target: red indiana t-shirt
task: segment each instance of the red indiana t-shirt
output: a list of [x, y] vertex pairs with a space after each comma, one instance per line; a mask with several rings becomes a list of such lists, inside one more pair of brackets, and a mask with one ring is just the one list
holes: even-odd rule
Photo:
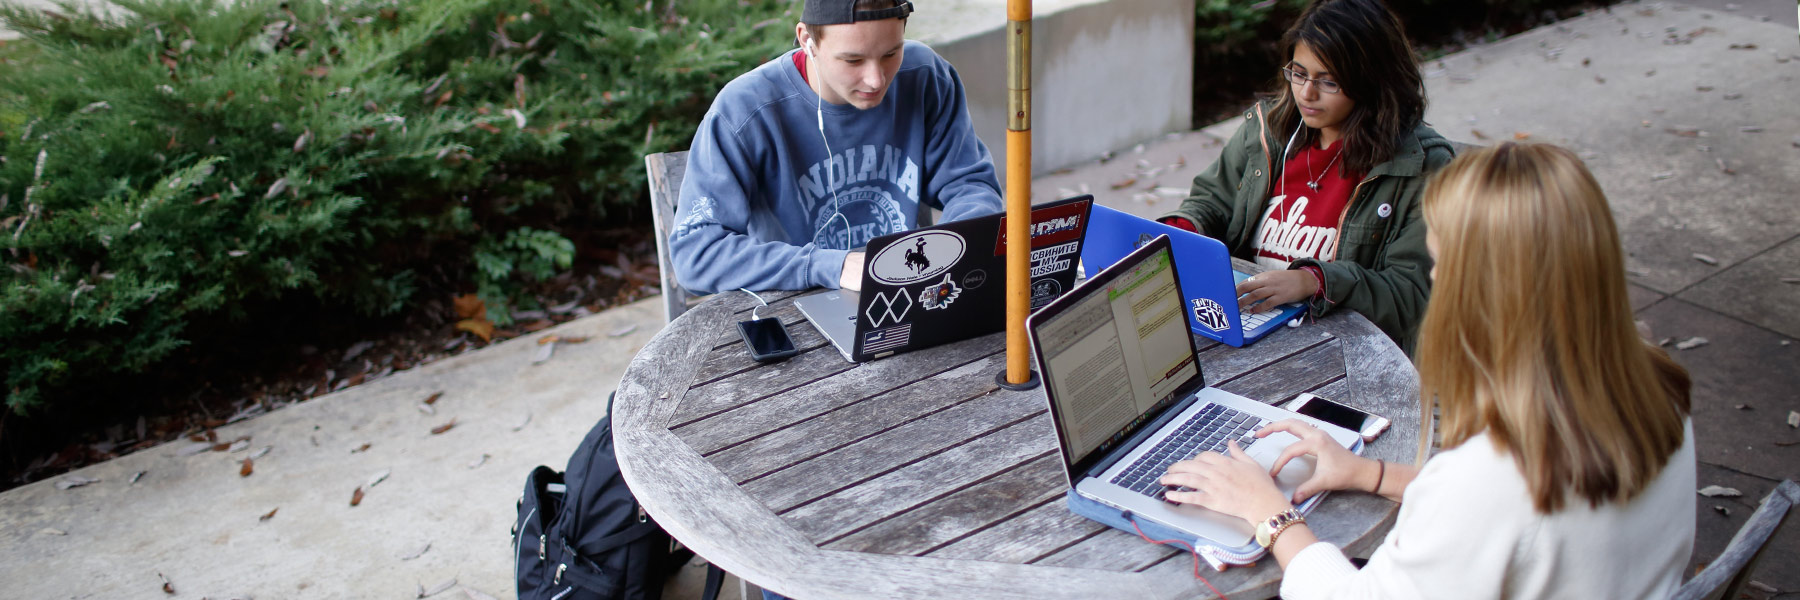
[[[1291, 261], [1303, 258], [1313, 258], [1323, 262], [1332, 260], [1336, 255], [1341, 217], [1360, 177], [1342, 177], [1341, 160], [1342, 140], [1329, 148], [1307, 147], [1286, 163], [1283, 174], [1266, 206], [1259, 228], [1251, 241], [1256, 263], [1271, 269], [1286, 269]], [[1316, 181], [1317, 191], [1307, 184]]]

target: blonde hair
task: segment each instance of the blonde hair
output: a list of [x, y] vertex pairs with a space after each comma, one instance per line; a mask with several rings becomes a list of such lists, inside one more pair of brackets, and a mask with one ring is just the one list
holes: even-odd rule
[[[1560, 510], [1570, 493], [1595, 507], [1607, 501], [1624, 503], [1646, 488], [1683, 442], [1690, 379], [1665, 352], [1639, 338], [1627, 296], [1621, 245], [1607, 201], [1595, 178], [1571, 152], [1551, 145], [1505, 143], [1460, 156], [1432, 177], [1423, 194], [1423, 214], [1437, 251], [1433, 293], [1421, 327], [1416, 356], [1425, 420], [1437, 406], [1443, 447], [1452, 448], [1485, 431], [1499, 450], [1509, 453], [1526, 479], [1537, 512], [1548, 514]], [[1431, 436], [1421, 436], [1421, 458]]]

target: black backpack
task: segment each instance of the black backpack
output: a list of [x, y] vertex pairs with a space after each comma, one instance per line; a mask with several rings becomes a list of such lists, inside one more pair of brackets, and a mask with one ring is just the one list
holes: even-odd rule
[[[665, 578], [685, 564], [689, 551], [671, 552], [671, 538], [640, 506], [621, 477], [614, 453], [610, 417], [600, 419], [574, 453], [564, 474], [540, 465], [528, 474], [512, 532], [519, 600], [659, 600]], [[709, 567], [704, 598], [715, 599], [724, 574], [716, 567]]]

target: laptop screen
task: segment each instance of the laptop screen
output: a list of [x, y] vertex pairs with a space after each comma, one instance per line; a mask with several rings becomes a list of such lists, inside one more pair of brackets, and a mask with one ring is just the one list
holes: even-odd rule
[[1032, 330], [1065, 456], [1072, 467], [1098, 459], [1195, 389], [1201, 380], [1196, 352], [1188, 329], [1168, 238], [1164, 235], [1101, 273], [1033, 318]]

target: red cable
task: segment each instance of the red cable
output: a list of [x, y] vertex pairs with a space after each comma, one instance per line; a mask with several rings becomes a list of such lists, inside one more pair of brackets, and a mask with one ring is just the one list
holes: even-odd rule
[[1177, 544], [1186, 546], [1192, 555], [1194, 567], [1193, 576], [1198, 579], [1221, 600], [1229, 600], [1205, 578], [1201, 576], [1199, 571], [1200, 559], [1197, 550], [1192, 544], [1179, 540], [1154, 540], [1148, 537], [1140, 528], [1131, 514], [1127, 512], [1124, 516], [1141, 538], [1148, 542], [1160, 545]]

